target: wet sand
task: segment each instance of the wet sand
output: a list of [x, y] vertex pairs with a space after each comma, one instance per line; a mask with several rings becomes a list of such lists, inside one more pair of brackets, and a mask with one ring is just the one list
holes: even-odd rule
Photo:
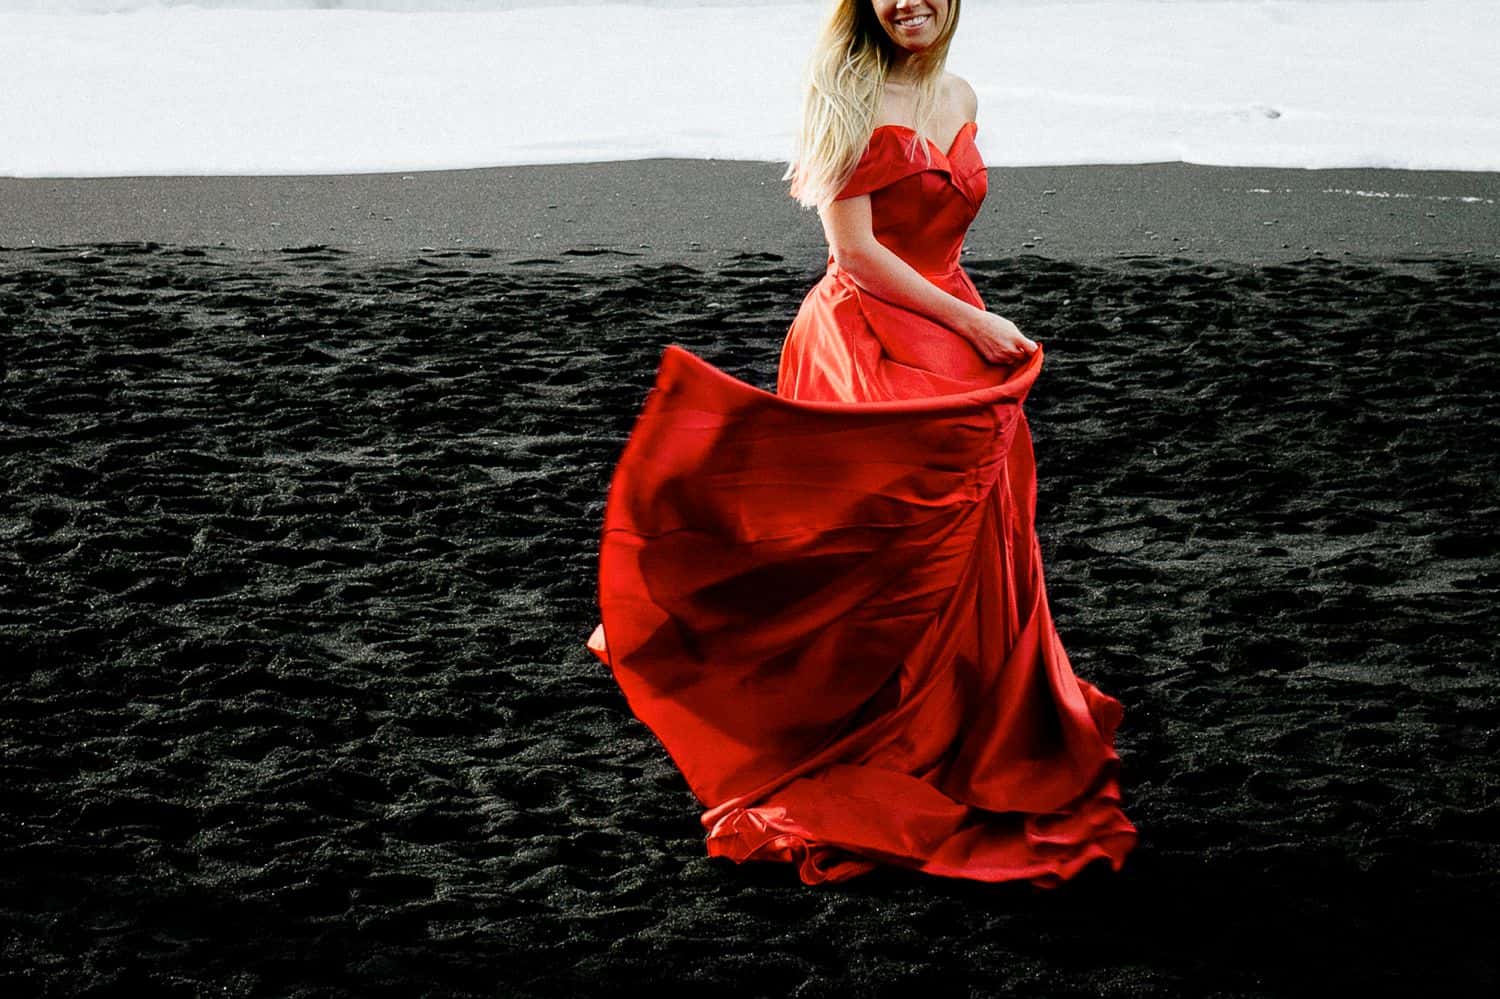
[[[708, 860], [688, 788], [583, 644], [594, 623], [594, 560], [607, 480], [666, 344], [678, 342], [747, 382], [771, 389], [781, 335], [823, 265], [817, 219], [738, 184], [694, 188], [709, 168], [771, 178], [765, 164], [644, 165], [395, 178], [0, 182], [0, 563], [0, 791], [0, 987], [7, 995], [594, 996], [668, 987], [704, 995], [1324, 995], [1334, 992], [1488, 994], [1500, 978], [1489, 940], [1500, 837], [1500, 443], [1500, 236], [1493, 203], [1424, 200], [1495, 191], [1494, 175], [1407, 175], [1361, 170], [1311, 183], [1413, 196], [1308, 195], [1328, 210], [1293, 221], [1300, 194], [1202, 193], [1182, 167], [1038, 170], [1027, 183], [1049, 229], [1021, 247], [1022, 173], [998, 171], [966, 263], [987, 303], [1047, 346], [1048, 364], [1028, 403], [1039, 472], [1039, 519], [1051, 606], [1076, 671], [1126, 705], [1118, 737], [1124, 804], [1142, 839], [1119, 875], [1097, 866], [1056, 890], [960, 883], [893, 870], [810, 890], [787, 867]], [[608, 174], [638, 195], [632, 222], [595, 179]], [[1297, 238], [1280, 247], [1250, 206], [1268, 206]], [[1422, 224], [1442, 229], [1428, 251], [1404, 244]], [[1273, 187], [1263, 171], [1224, 184]], [[355, 203], [391, 219], [352, 222]]]
[[[578, 262], [578, 254], [592, 252], [597, 266], [623, 269], [633, 263], [685, 263], [700, 267], [747, 252], [770, 252], [796, 262], [817, 262], [826, 249], [819, 219], [786, 196], [779, 163], [662, 159], [627, 162], [343, 176], [38, 179], [0, 178], [0, 245], [21, 247], [122, 240], [266, 250], [312, 244], [338, 246], [362, 257], [408, 259], [417, 251], [490, 250], [497, 266], [534, 257]], [[973, 259], [1032, 253], [1061, 259], [1091, 261], [1138, 253], [1257, 262], [1348, 256], [1500, 258], [1500, 173], [1242, 168], [1163, 164], [992, 168], [988, 197], [966, 244]]]

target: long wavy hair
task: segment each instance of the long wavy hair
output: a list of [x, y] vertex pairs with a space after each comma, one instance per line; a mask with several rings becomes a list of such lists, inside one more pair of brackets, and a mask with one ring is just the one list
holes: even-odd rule
[[[804, 208], [820, 207], [832, 201], [850, 178], [872, 135], [875, 113], [898, 48], [879, 23], [870, 0], [834, 0], [805, 68], [802, 121], [792, 158], [781, 180], [791, 180], [790, 192]], [[928, 164], [931, 157], [927, 127], [939, 107], [939, 93], [950, 42], [959, 20], [960, 0], [949, 0], [948, 19], [935, 43], [923, 52], [910, 54], [908, 65], [916, 79], [915, 134], [912, 138]]]

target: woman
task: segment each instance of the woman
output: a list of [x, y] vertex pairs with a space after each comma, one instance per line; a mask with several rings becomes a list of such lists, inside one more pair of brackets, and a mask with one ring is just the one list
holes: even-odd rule
[[962, 240], [987, 191], [987, 173], [974, 144], [976, 101], [971, 87], [942, 68], [959, 16], [960, 0], [837, 0], [812, 58], [799, 152], [787, 174], [794, 197], [819, 210], [831, 249], [826, 273], [804, 300], [784, 343], [774, 396], [739, 381], [672, 345], [611, 482], [600, 559], [601, 620], [588, 645], [609, 666], [635, 712], [658, 736], [701, 801], [710, 855], [794, 863], [805, 883], [843, 880], [885, 863], [945, 876], [1054, 886], [1098, 858], [1119, 870], [1137, 835], [1120, 809], [1114, 736], [1121, 704], [1073, 674], [1048, 610], [1034, 523], [1035, 479], [1029, 430], [1021, 406], [1041, 364], [1042, 350], [1007, 320], [988, 312], [958, 261]]

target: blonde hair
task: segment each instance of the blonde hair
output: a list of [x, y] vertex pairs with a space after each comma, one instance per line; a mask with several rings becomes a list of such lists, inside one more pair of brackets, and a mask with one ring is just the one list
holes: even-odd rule
[[[875, 113], [898, 49], [876, 18], [871, 0], [835, 0], [807, 63], [804, 78], [805, 93], [801, 124], [793, 156], [781, 180], [791, 180], [790, 192], [804, 208], [821, 207], [830, 202], [849, 180], [872, 135]], [[916, 77], [915, 130], [913, 141], [920, 146], [925, 162], [930, 164], [931, 152], [926, 127], [937, 110], [948, 48], [959, 18], [960, 0], [950, 0], [947, 21], [934, 45], [922, 52], [909, 55], [907, 63]]]

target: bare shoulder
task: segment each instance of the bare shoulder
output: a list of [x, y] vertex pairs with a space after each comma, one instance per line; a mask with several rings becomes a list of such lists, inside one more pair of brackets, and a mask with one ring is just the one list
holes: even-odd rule
[[977, 94], [967, 80], [951, 72], [945, 72], [944, 79], [945, 102], [955, 115], [960, 116], [965, 120], [976, 120], [978, 108]]
[[[938, 88], [939, 108], [936, 113], [937, 120], [950, 122], [954, 130], [961, 122], [977, 120], [977, 94], [967, 81], [953, 73], [945, 72]], [[908, 125], [914, 118], [914, 93], [910, 87], [888, 86], [881, 91], [872, 122], [874, 127], [890, 124]]]

